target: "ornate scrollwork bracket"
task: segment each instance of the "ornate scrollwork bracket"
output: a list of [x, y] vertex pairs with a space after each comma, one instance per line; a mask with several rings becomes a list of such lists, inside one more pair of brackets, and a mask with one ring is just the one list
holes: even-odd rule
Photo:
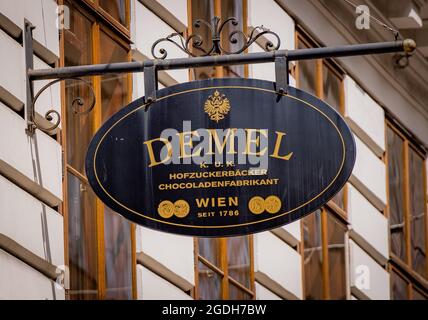
[[165, 59], [168, 54], [165, 48], [159, 48], [157, 53], [157, 48], [160, 43], [168, 42], [177, 46], [180, 50], [193, 57], [201, 56], [238, 54], [243, 52], [248, 48], [259, 38], [265, 35], [272, 35], [275, 39], [277, 43], [267, 40], [264, 45], [265, 51], [272, 51], [277, 50], [280, 46], [280, 39], [277, 34], [262, 26], [258, 26], [252, 29], [247, 36], [242, 30], [234, 30], [227, 35], [227, 42], [232, 47], [238, 45], [239, 47], [232, 50], [224, 48], [222, 37], [227, 25], [234, 27], [238, 26], [239, 22], [235, 17], [231, 17], [223, 21], [218, 17], [214, 17], [210, 23], [202, 19], [195, 20], [193, 24], [194, 29], [197, 30], [203, 27], [207, 28], [211, 34], [211, 44], [207, 45], [209, 39], [205, 39], [199, 34], [195, 33], [185, 38], [183, 33], [173, 33], [164, 38], [159, 39], [153, 43], [151, 50], [152, 56], [156, 59]]
[[33, 37], [32, 33], [35, 27], [28, 21], [25, 21], [24, 40], [26, 64], [27, 76], [27, 82], [26, 116], [27, 124], [26, 133], [30, 136], [34, 135], [36, 128], [44, 132], [52, 134], [59, 125], [61, 121], [61, 117], [58, 111], [51, 109], [45, 113], [44, 118], [49, 124], [42, 125], [37, 119], [36, 115], [35, 106], [37, 101], [42, 94], [44, 92], [53, 85], [62, 81], [69, 80], [73, 80], [81, 82], [90, 89], [90, 93], [92, 97], [91, 102], [86, 108], [81, 108], [85, 106], [85, 102], [83, 98], [79, 97], [74, 98], [71, 104], [74, 113], [80, 115], [89, 113], [94, 108], [96, 101], [95, 93], [91, 82], [78, 77], [70, 77], [53, 80], [45, 85], [34, 96], [34, 91], [33, 80], [28, 75], [28, 70], [33, 69], [34, 64], [33, 57], [34, 53], [33, 48]]
[[42, 93], [55, 84], [61, 82], [59, 81], [73, 80], [81, 82], [89, 88], [92, 97], [91, 102], [86, 108], [81, 108], [85, 106], [85, 100], [81, 97], [77, 97], [72, 100], [71, 105], [74, 113], [80, 115], [86, 114], [92, 111], [94, 107], [96, 102], [95, 93], [91, 82], [81, 78], [70, 77], [66, 79], [57, 79], [50, 82], [41, 88], [31, 101], [29, 108], [29, 112], [27, 122], [27, 133], [30, 134], [34, 133], [35, 129], [38, 129], [44, 132], [49, 133], [53, 132], [59, 125], [61, 121], [61, 116], [56, 110], [52, 109], [48, 110], [45, 114], [43, 118], [50, 122], [55, 119], [55, 122], [48, 126], [44, 126], [36, 120], [35, 105]]

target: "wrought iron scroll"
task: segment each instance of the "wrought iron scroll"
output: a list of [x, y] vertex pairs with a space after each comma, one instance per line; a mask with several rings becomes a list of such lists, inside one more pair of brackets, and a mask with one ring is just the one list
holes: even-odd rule
[[243, 43], [238, 49], [232, 50], [228, 50], [222, 46], [222, 37], [226, 26], [230, 25], [235, 27], [239, 25], [239, 21], [235, 17], [231, 17], [223, 21], [218, 17], [214, 17], [210, 23], [202, 19], [195, 20], [193, 24], [194, 29], [199, 29], [203, 27], [208, 28], [211, 34], [211, 44], [207, 47], [208, 39], [203, 38], [200, 34], [195, 33], [185, 38], [183, 33], [173, 33], [164, 38], [159, 39], [153, 43], [151, 50], [152, 56], [156, 59], [165, 59], [168, 54], [164, 47], [157, 49], [158, 45], [165, 42], [173, 44], [188, 55], [195, 57], [201, 56], [238, 54], [243, 52], [247, 49], [259, 38], [266, 35], [272, 35], [275, 39], [275, 43], [269, 40], [265, 42], [264, 47], [265, 51], [271, 51], [278, 50], [280, 46], [280, 39], [278, 35], [272, 31], [262, 26], [258, 26], [252, 29], [248, 36], [242, 30], [235, 30], [229, 33], [226, 38], [229, 44], [233, 45], [240, 44], [240, 37]]
[[71, 105], [72, 109], [75, 114], [81, 115], [86, 114], [92, 111], [95, 105], [96, 99], [95, 93], [93, 88], [92, 83], [84, 79], [75, 77], [71, 77], [66, 79], [57, 79], [50, 82], [41, 88], [31, 101], [31, 105], [29, 117], [28, 122], [28, 131], [32, 132], [36, 129], [49, 133], [56, 129], [59, 125], [61, 121], [61, 117], [59, 113], [55, 110], [51, 109], [46, 112], [44, 116], [45, 119], [50, 122], [55, 119], [55, 121], [50, 127], [45, 127], [37, 122], [35, 114], [35, 105], [38, 99], [42, 93], [53, 85], [61, 81], [68, 80], [73, 80], [81, 82], [90, 89], [90, 93], [92, 97], [91, 102], [87, 107], [82, 109], [85, 105], [85, 100], [81, 97], [77, 97], [72, 100]]

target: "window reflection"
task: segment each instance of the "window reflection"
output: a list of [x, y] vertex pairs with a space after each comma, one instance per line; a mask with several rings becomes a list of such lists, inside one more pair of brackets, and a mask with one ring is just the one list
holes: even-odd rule
[[391, 272], [391, 288], [392, 294], [391, 299], [394, 300], [407, 300], [408, 298], [408, 284], [398, 273], [393, 270]]
[[71, 299], [97, 299], [97, 286], [98, 282], [97, 263], [96, 203], [95, 196], [87, 183], [83, 182], [73, 175], [69, 173], [67, 182], [68, 196], [68, 249], [69, 259], [70, 287], [69, 294]]
[[305, 292], [307, 300], [312, 300], [323, 299], [323, 281], [322, 264], [323, 260], [322, 249], [321, 210], [317, 210], [317, 211], [307, 216], [302, 219], [303, 229], [304, 253]]
[[327, 216], [328, 245], [329, 275], [330, 299], [339, 300], [346, 300], [346, 291], [345, 246], [345, 237], [346, 227], [341, 223], [330, 213]]
[[410, 209], [411, 231], [411, 256], [413, 269], [425, 278], [427, 277], [426, 270], [426, 220], [425, 203], [424, 174], [423, 176], [424, 168], [424, 162], [422, 157], [410, 147], [409, 152], [409, 180], [410, 190], [409, 194], [410, 198]]
[[227, 254], [228, 258], [228, 268], [229, 276], [240, 283], [249, 289], [250, 283], [250, 259], [249, 236], [243, 236], [239, 237], [228, 238], [228, 242]]
[[124, 26], [127, 27], [126, 14], [126, 4], [127, 0], [99, 0], [99, 4], [101, 8], [102, 8], [111, 16], [119, 22]]
[[406, 257], [405, 229], [404, 206], [404, 143], [401, 137], [388, 127], [387, 132], [388, 168], [389, 201], [390, 226], [391, 242], [391, 251], [399, 258], [405, 261]]
[[[66, 90], [66, 109], [67, 147], [67, 163], [81, 173], [84, 173], [84, 162], [86, 150], [93, 135], [94, 131], [94, 118], [93, 113], [81, 115], [74, 113], [72, 106], [76, 97], [80, 97], [87, 103], [93, 99], [89, 88], [80, 82], [73, 80], [68, 80], [65, 82]], [[64, 31], [64, 40], [65, 66], [87, 65], [92, 63], [92, 51], [91, 22], [76, 10], [71, 10], [70, 29]], [[91, 81], [90, 77], [84, 79]]]
[[198, 275], [199, 297], [201, 300], [218, 299], [216, 300], [222, 299], [221, 282], [222, 281], [221, 276], [201, 262], [198, 262]]

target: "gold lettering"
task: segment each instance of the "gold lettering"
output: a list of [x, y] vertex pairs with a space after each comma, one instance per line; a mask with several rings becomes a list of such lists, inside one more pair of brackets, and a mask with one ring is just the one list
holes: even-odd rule
[[287, 160], [287, 161], [292, 157], [293, 153], [294, 152], [291, 152], [288, 154], [284, 156], [280, 156], [279, 153], [280, 148], [282, 140], [282, 139], [286, 134], [282, 132], [277, 132], [276, 130], [276, 134], [277, 136], [274, 151], [270, 156], [274, 158], [277, 158], [283, 160]]
[[206, 153], [206, 155], [213, 155], [214, 153], [212, 147], [212, 142], [214, 139], [215, 146], [217, 150], [218, 150], [220, 154], [223, 154], [225, 147], [226, 149], [227, 142], [229, 146], [229, 151], [226, 153], [231, 154], [236, 154], [234, 137], [237, 130], [236, 128], [232, 129], [229, 128], [223, 141], [222, 143], [220, 140], [216, 129], [209, 129], [207, 130], [209, 134], [210, 139], [209, 140], [209, 152]]
[[[149, 167], [157, 166], [158, 165], [166, 162], [170, 160], [172, 156], [172, 148], [171, 143], [167, 140], [169, 139], [161, 138], [156, 138], [158, 139], [148, 140], [143, 143], [147, 146], [149, 155], [150, 161]], [[167, 148], [167, 156], [159, 161], [156, 161], [156, 159], [154, 153], [152, 144], [157, 141], [162, 142]]]
[[[199, 137], [199, 135], [197, 131], [187, 131], [189, 132], [176, 133], [179, 137], [180, 149], [180, 154], [179, 158], [182, 159], [186, 158], [190, 158], [193, 156], [200, 156], [202, 150], [201, 149], [196, 153], [192, 155], [192, 153], [186, 154], [186, 148], [187, 146], [191, 148], [193, 148], [193, 143], [192, 136]], [[187, 134], [188, 136], [187, 143], [185, 140]]]
[[262, 135], [267, 138], [267, 130], [261, 129], [244, 129], [247, 133], [246, 146], [245, 150], [243, 154], [247, 155], [262, 156], [266, 153], [267, 147], [262, 150], [259, 152], [251, 152], [251, 145], [254, 143], [255, 147], [259, 147], [260, 143], [260, 136], [258, 136], [255, 140], [252, 136], [254, 132], [255, 134], [260, 133], [261, 136]]

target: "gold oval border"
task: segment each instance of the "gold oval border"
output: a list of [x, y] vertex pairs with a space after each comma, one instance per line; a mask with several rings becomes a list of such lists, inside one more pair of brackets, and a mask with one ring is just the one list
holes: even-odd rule
[[[105, 133], [100, 140], [96, 148], [93, 159], [94, 172], [97, 181], [99, 185], [105, 193], [107, 195], [116, 203], [120, 206], [129, 211], [144, 218], [155, 221], [160, 223], [182, 227], [206, 229], [229, 228], [249, 225], [256, 224], [275, 219], [277, 219], [285, 215], [295, 211], [307, 205], [322, 195], [336, 180], [342, 170], [345, 160], [346, 149], [343, 137], [336, 125], [327, 115], [309, 103], [296, 97], [286, 94], [280, 94], [299, 101], [307, 105], [323, 115], [331, 123], [338, 133], [342, 143], [343, 156], [341, 165], [336, 175], [329, 185], [316, 196], [303, 204], [293, 209], [279, 215], [261, 220], [239, 224], [230, 225], [208, 226], [203, 226], [187, 225], [164, 221], [145, 215], [127, 207], [118, 201], [107, 192], [99, 180], [96, 168], [96, 158], [99, 147], [107, 134], [120, 122], [127, 117], [145, 107], [145, 104], [126, 114], [112, 125]], [[198, 88], [174, 93], [158, 98], [156, 102], [178, 95], [198, 91], [217, 89], [242, 89], [263, 91], [278, 94], [276, 91], [262, 88], [242, 86], [216, 86], [212, 87]]]

